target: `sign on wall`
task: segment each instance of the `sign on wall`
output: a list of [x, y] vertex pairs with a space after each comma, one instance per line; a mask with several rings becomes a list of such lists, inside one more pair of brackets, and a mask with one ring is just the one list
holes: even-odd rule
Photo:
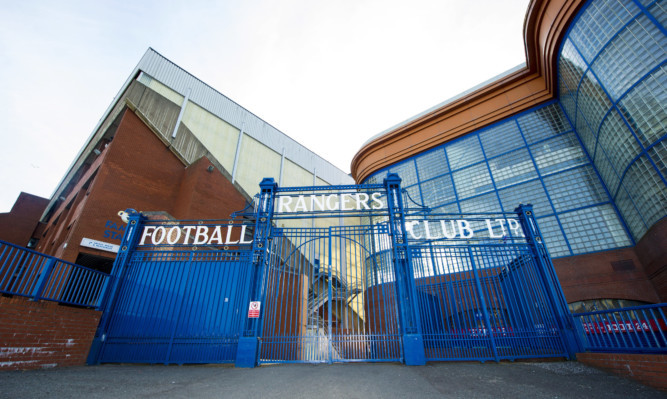
[[120, 249], [119, 245], [91, 239], [89, 238], [83, 238], [80, 244], [81, 246], [100, 250], [110, 252], [117, 253]]

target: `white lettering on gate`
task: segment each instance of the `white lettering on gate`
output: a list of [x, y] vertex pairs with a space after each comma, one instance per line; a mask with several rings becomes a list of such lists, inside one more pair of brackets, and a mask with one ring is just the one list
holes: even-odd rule
[[328, 196], [326, 201], [327, 209], [331, 211], [338, 210], [339, 204], [337, 201], [335, 207], [332, 205], [331, 204], [330, 200], [333, 199], [337, 199], [337, 195], [333, 194]]
[[279, 196], [278, 199], [276, 213], [297, 212], [330, 211], [347, 211], [374, 210], [386, 208], [382, 200], [382, 194], [379, 192], [374, 192], [370, 194], [364, 193], [348, 193], [321, 195], [309, 195], [309, 202], [304, 194], [295, 197], [287, 196]]
[[[470, 239], [474, 237], [475, 233], [469, 221], [464, 219], [437, 220], [407, 221], [404, 228], [412, 240], [423, 240], [454, 239], [458, 237], [460, 239]], [[514, 237], [524, 237], [521, 227], [518, 221], [514, 219], [484, 219], [489, 234], [487, 238], [501, 239], [507, 237], [507, 226]], [[423, 227], [424, 234], [419, 234], [420, 226]], [[498, 228], [501, 233], [496, 233]], [[437, 223], [439, 222], [439, 231]]]
[[315, 208], [315, 204], [317, 204], [320, 211], [324, 211], [325, 209], [325, 197], [323, 196], [312, 195], [310, 196], [311, 202], [311, 210], [313, 211], [317, 210]]
[[521, 227], [518, 221], [514, 219], [508, 219], [508, 223], [509, 227], [513, 232], [514, 235], [523, 237], [523, 234], [521, 230]]
[[220, 245], [224, 244], [223, 243], [222, 238], [221, 226], [215, 226], [214, 230], [209, 239], [208, 242], [209, 245], [213, 244], [214, 239]]
[[[470, 226], [469, 222], [466, 220], [457, 220], [457, 224], [459, 229], [459, 233], [462, 239], [463, 238], [472, 238], [474, 235], [474, 233]], [[463, 233], [466, 232], [467, 234]]]
[[[248, 225], [230, 225], [226, 225], [227, 230], [223, 240], [222, 230], [225, 226], [219, 225], [214, 226], [198, 225], [174, 226], [168, 229], [163, 226], [145, 226], [142, 233], [139, 245], [174, 245], [178, 244], [187, 245], [233, 245], [238, 244], [245, 245], [253, 243], [252, 239], [245, 240]], [[240, 227], [240, 237], [237, 241], [232, 239], [233, 231], [236, 227]], [[192, 243], [190, 239], [192, 236]]]
[[[167, 243], [171, 245], [175, 244], [180, 240], [181, 234], [181, 229], [177, 226], [175, 226], [168, 230], [170, 231], [169, 232], [167, 238]], [[173, 236], [175, 236], [174, 240], [169, 239]]]
[[155, 230], [157, 228], [154, 226], [145, 226], [142, 235], [139, 245], [144, 245], [145, 243], [146, 238], [151, 236], [150, 232], [151, 230]]
[[206, 243], [206, 242], [208, 238], [208, 226], [197, 226], [195, 237], [193, 244], [196, 245], [200, 245]]
[[[225, 243], [229, 245], [232, 244], [236, 244], [240, 242], [238, 241], [231, 241], [231, 236], [232, 226], [228, 224], [227, 231], [226, 239]], [[244, 236], [246, 226], [244, 224], [243, 226], [243, 231], [241, 235], [243, 238], [243, 234]]]

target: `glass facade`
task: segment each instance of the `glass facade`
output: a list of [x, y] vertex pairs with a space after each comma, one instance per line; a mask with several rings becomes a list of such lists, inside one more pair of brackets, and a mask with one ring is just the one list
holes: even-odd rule
[[380, 183], [389, 172], [400, 174], [409, 199], [438, 211], [463, 213], [511, 211], [521, 203], [532, 203], [547, 245], [554, 258], [635, 245], [648, 229], [667, 214], [667, 111], [667, 80], [666, 69], [667, 39], [665, 28], [667, 1], [593, 0], [586, 4], [567, 32], [558, 59], [558, 100], [506, 119], [492, 126], [472, 133], [379, 171], [369, 177], [365, 183]]
[[366, 182], [379, 184], [389, 172], [398, 173], [411, 200], [441, 212], [479, 213], [511, 211], [521, 203], [532, 203], [552, 257], [559, 257], [624, 246], [632, 244], [609, 196], [558, 102], [553, 102], [547, 105], [505, 120], [497, 124], [435, 148], [372, 175]]
[[667, 81], [666, 70], [667, 38], [665, 29], [666, 1], [600, 0], [589, 2], [572, 25], [566, 36], [558, 62], [559, 96], [567, 117], [576, 128], [576, 132], [635, 241], [641, 239], [648, 229], [667, 214], [667, 176], [665, 168], [667, 112]]

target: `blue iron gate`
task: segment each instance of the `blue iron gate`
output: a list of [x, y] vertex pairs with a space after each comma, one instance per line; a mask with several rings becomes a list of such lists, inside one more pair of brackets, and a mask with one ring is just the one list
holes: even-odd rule
[[271, 260], [268, 267], [268, 275], [264, 301], [266, 308], [265, 319], [260, 338], [260, 363], [285, 362], [322, 362], [367, 361], [401, 361], [402, 349], [397, 317], [397, 306], [393, 287], [383, 287], [379, 290], [375, 289], [368, 278], [383, 266], [372, 256], [368, 246], [377, 232], [370, 226], [331, 226], [326, 228], [280, 228], [273, 231], [271, 243]]
[[115, 284], [116, 288], [101, 321], [98, 341], [94, 348], [99, 351], [97, 362], [178, 363], [222, 363], [235, 361], [240, 328], [246, 315], [246, 302], [251, 263], [250, 250], [237, 244], [243, 237], [231, 238], [240, 233], [241, 225], [220, 221], [194, 225], [187, 222], [171, 222], [165, 223], [147, 222], [136, 216], [133, 221], [140, 240], [133, 249], [131, 241], [124, 246], [114, 267]]
[[239, 215], [237, 221], [147, 222], [137, 213], [131, 218], [103, 305], [105, 310], [91, 354], [90, 362], [132, 362], [191, 363], [233, 362], [242, 367], [279, 362], [402, 361], [407, 364], [423, 364], [428, 360], [493, 360], [558, 356], [571, 357], [578, 347], [572, 321], [530, 207], [521, 205], [514, 213], [465, 215], [439, 214], [422, 207], [406, 209], [398, 175], [389, 175], [383, 185], [294, 187], [279, 188], [270, 178], [263, 181], [252, 211]]

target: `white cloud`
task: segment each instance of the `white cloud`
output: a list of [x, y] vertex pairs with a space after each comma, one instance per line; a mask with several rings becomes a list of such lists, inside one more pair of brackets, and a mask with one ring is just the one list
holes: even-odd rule
[[1, 178], [0, 211], [8, 211], [20, 190], [49, 197], [76, 154], [147, 47], [152, 48], [347, 172], [353, 155], [368, 138], [389, 127], [524, 61], [522, 26], [529, 0], [441, 1], [359, 1], [317, 2], [301, 0], [279, 1], [259, 0], [255, 1], [159, 1], [147, 2], [33, 1], [9, 3], [0, 16], [0, 132], [4, 144], [0, 149]]

